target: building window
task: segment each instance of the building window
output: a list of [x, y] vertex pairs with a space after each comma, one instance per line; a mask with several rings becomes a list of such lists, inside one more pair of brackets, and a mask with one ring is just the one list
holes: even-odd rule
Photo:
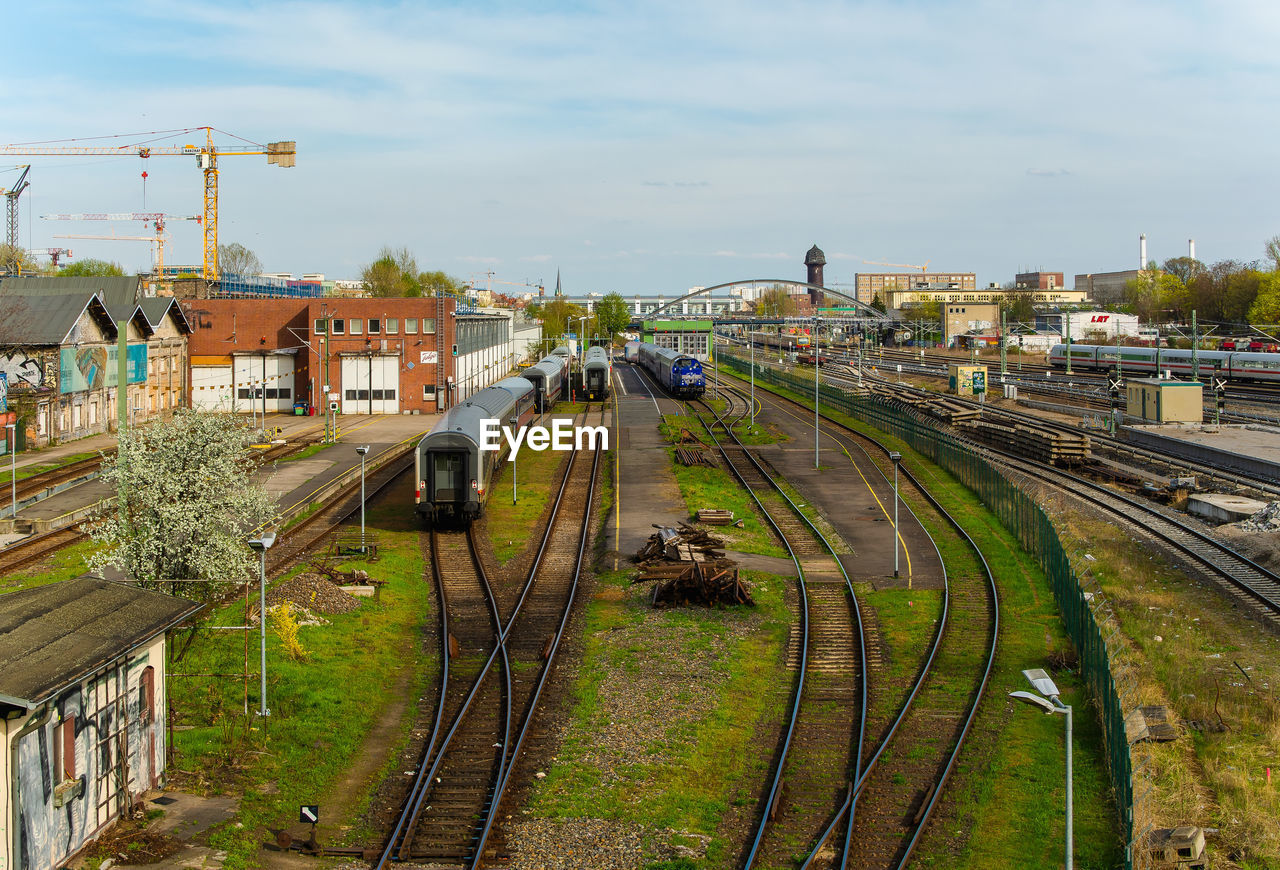
[[60, 782], [76, 779], [75, 740], [75, 715], [68, 715], [55, 727], [53, 744], [55, 777]]
[[381, 321], [376, 318], [370, 318], [368, 322], [368, 333], [371, 335], [376, 335], [381, 334]]
[[331, 329], [333, 335], [341, 335], [345, 334], [345, 321], [342, 319], [331, 319]]
[[434, 318], [422, 318], [422, 334], [432, 334], [436, 331]]
[[418, 334], [418, 320], [415, 318], [406, 318], [404, 322], [405, 326], [404, 330], [405, 334]]
[[436, 398], [436, 388], [434, 384], [425, 384], [423, 387], [423, 401], [434, 402]]
[[385, 333], [389, 335], [395, 335], [398, 331], [398, 318], [386, 318], [385, 323]]
[[349, 322], [349, 331], [351, 335], [359, 335], [363, 334], [363, 328], [364, 326], [363, 319], [359, 318], [352, 318]]
[[314, 324], [314, 333], [318, 335], [326, 335], [326, 319], [315, 319]]

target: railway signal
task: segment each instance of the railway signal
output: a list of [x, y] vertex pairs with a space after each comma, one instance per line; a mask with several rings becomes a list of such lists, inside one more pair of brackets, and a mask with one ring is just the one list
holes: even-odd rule
[[1215, 425], [1219, 424], [1221, 415], [1224, 409], [1225, 403], [1225, 393], [1226, 383], [1225, 379], [1214, 377], [1214, 388], [1216, 396], [1215, 409]]

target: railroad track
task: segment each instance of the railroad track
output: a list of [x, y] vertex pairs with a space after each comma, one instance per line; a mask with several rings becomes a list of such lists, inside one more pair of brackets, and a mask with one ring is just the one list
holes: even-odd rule
[[[507, 788], [519, 777], [523, 749], [541, 738], [537, 733], [538, 704], [548, 679], [574, 603], [583, 568], [601, 452], [599, 447], [589, 456], [572, 453], [554, 501], [550, 519], [521, 590], [505, 612], [485, 577], [472, 534], [432, 532], [432, 564], [441, 607], [442, 668], [433, 730], [426, 740], [411, 788], [385, 845], [372, 864], [378, 870], [395, 861], [441, 861], [473, 867], [506, 859], [505, 837], [497, 820]], [[465, 559], [460, 540], [467, 538]]]
[[[969, 730], [988, 681], [995, 654], [999, 617], [998, 598], [993, 576], [975, 543], [904, 466], [904, 480], [925, 502], [966, 539], [982, 570], [947, 575], [943, 607], [934, 637], [914, 682], [909, 686], [875, 686], [870, 709], [863, 703], [865, 726], [879, 736], [874, 748], [862, 747], [843, 801], [839, 801], [819, 833], [805, 842], [813, 843], [803, 867], [905, 867], [937, 804]], [[851, 454], [858, 452], [873, 462], [864, 443], [883, 454], [877, 464], [883, 474], [888, 451], [877, 443], [826, 420], [824, 433]], [[776, 814], [772, 791], [764, 806], [760, 829]], [[765, 392], [765, 401], [777, 409], [798, 404]], [[885, 698], [903, 697], [896, 716], [885, 711]], [[785, 854], [770, 864], [789, 863]], [[862, 622], [873, 625], [869, 611]]]

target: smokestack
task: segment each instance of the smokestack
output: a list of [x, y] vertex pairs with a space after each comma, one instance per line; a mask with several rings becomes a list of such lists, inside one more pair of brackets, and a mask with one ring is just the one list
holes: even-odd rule
[[1188, 242], [1189, 246], [1189, 253], [1188, 255], [1191, 260], [1195, 260], [1196, 256], [1195, 251], [1195, 240], [1190, 238]]
[[1140, 261], [1139, 270], [1141, 271], [1147, 269], [1147, 248], [1146, 244], [1147, 238], [1145, 234], [1140, 234]]

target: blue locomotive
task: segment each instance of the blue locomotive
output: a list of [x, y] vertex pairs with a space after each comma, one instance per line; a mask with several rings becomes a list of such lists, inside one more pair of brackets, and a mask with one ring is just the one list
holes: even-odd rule
[[662, 387], [674, 396], [681, 398], [698, 398], [705, 392], [705, 377], [700, 363], [695, 357], [665, 348], [661, 348], [649, 343], [641, 343], [639, 350], [639, 362]]

